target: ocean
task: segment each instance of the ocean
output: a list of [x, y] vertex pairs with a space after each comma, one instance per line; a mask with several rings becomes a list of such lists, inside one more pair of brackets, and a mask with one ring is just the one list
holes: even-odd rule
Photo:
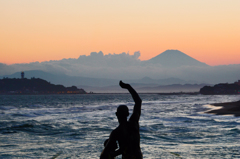
[[[0, 158], [14, 159], [31, 158], [66, 159], [73, 158], [90, 159], [99, 158], [100, 154], [104, 147], [103, 143], [108, 138], [111, 131], [118, 126], [117, 118], [114, 114], [119, 104], [126, 104], [129, 108], [131, 113], [134, 104], [130, 94], [81, 94], [79, 95], [0, 95]], [[143, 101], [140, 122], [141, 149], [143, 153], [143, 158], [149, 159], [154, 158], [172, 159], [179, 158], [199, 159], [202, 158], [240, 158], [240, 117], [235, 117], [230, 115], [222, 116], [203, 113], [207, 110], [214, 109], [207, 104], [234, 101], [240, 100], [240, 96], [236, 95], [169, 95], [147, 94], [139, 94]], [[116, 157], [121, 159], [121, 156]]]

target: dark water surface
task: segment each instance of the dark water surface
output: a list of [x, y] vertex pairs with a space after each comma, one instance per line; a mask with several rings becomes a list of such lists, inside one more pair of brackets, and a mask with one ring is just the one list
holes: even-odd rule
[[[129, 94], [89, 94], [85, 95], [29, 95], [24, 96], [16, 95], [0, 95], [0, 158], [58, 158], [98, 158], [103, 148], [103, 143], [108, 137], [110, 133], [118, 124], [115, 116], [115, 112], [118, 105], [123, 104], [128, 105], [131, 112], [134, 104]], [[140, 121], [141, 146], [144, 158], [222, 158], [240, 158], [240, 119], [232, 116], [219, 116], [203, 113], [207, 108], [207, 104], [218, 102], [226, 102], [239, 100], [240, 96], [226, 96], [178, 95], [167, 96], [155, 94], [140, 94], [143, 101], [142, 114]]]

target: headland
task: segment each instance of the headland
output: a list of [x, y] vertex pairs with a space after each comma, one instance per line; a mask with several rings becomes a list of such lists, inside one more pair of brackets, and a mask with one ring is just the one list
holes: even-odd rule
[[21, 95], [42, 94], [86, 94], [86, 91], [82, 89], [78, 89], [76, 86], [66, 87], [62, 85], [58, 85], [52, 84], [49, 82], [45, 80], [38, 78], [33, 78], [29, 79], [25, 78], [3, 78], [5, 79], [0, 79], [0, 94], [17, 94]]
[[240, 94], [240, 79], [238, 82], [232, 83], [228, 84], [230, 83], [223, 83], [217, 84], [213, 86], [204, 86], [204, 87], [200, 89], [200, 93], [204, 95], [231, 95]]

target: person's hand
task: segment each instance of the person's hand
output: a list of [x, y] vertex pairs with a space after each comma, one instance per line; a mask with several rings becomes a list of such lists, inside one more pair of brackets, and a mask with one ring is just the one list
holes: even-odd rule
[[115, 157], [115, 153], [113, 152], [109, 152], [109, 155], [108, 156], [110, 159]]
[[123, 89], [128, 89], [130, 85], [125, 83], [121, 81], [119, 83], [120, 87], [125, 88]]

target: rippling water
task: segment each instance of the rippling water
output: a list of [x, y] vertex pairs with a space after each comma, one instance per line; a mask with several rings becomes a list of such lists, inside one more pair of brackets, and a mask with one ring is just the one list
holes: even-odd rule
[[[129, 94], [89, 94], [85, 95], [40, 95], [20, 96], [16, 95], [8, 96], [0, 95], [0, 158], [55, 158], [59, 159], [64, 158], [98, 158], [103, 148], [103, 143], [108, 137], [110, 133], [118, 124], [115, 112], [118, 105], [123, 104], [128, 105], [131, 112], [134, 104]], [[140, 94], [143, 101], [140, 123], [141, 147], [144, 158], [240, 158], [240, 119], [232, 116], [219, 116], [202, 113], [208, 109], [206, 105], [212, 103], [234, 101], [239, 100], [240, 96], [213, 96], [191, 95], [179, 95], [165, 96], [154, 94]]]

